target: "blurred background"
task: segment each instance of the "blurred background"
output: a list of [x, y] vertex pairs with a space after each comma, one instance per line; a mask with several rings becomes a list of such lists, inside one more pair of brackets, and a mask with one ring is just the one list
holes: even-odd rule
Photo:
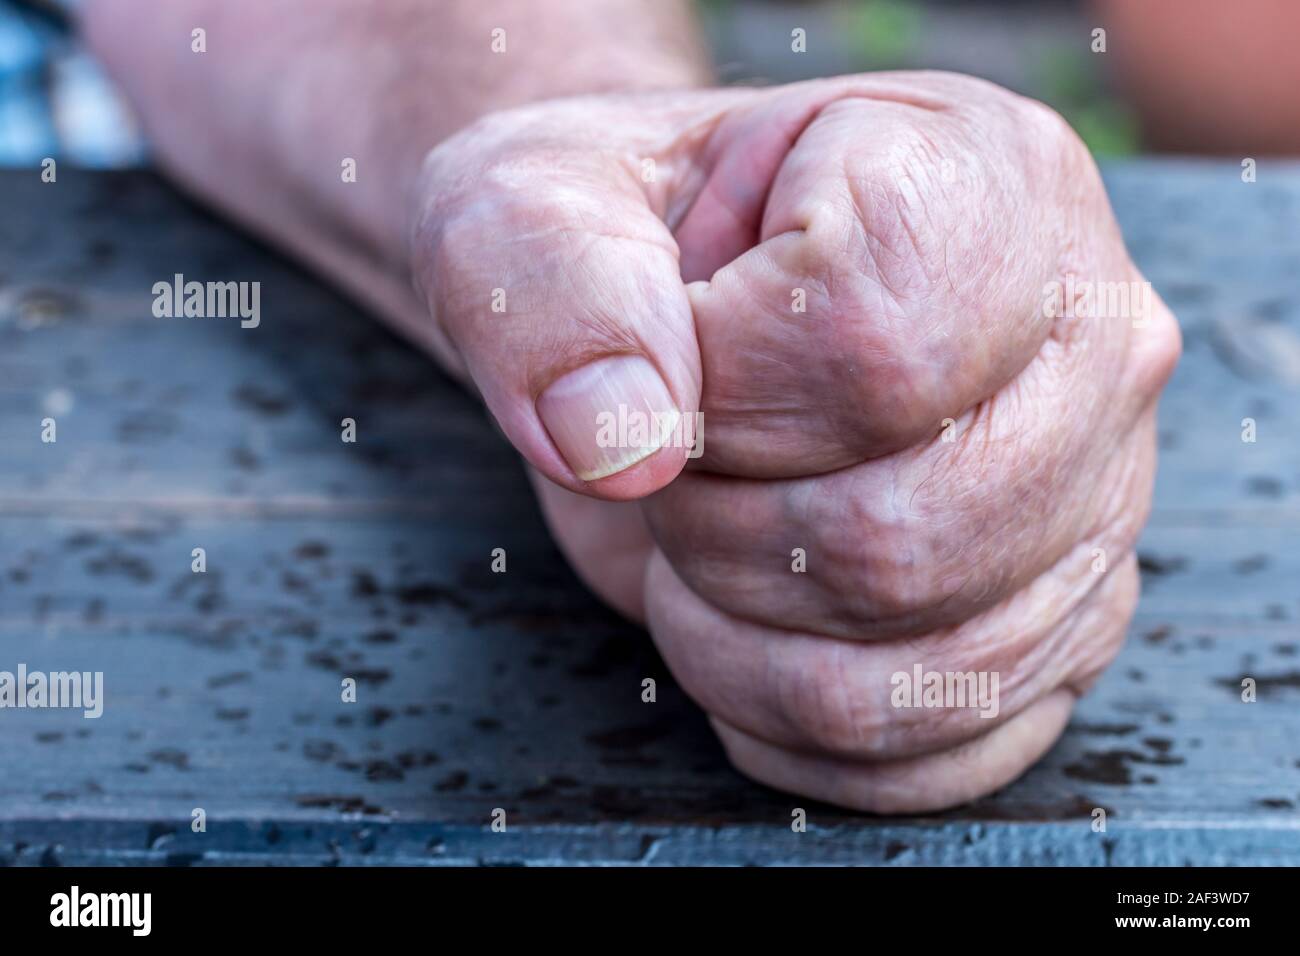
[[[977, 75], [1042, 100], [1063, 113], [1099, 158], [1151, 151], [1245, 156], [1300, 155], [1300, 0], [696, 0], [724, 82], [774, 84], [815, 76], [883, 69], [943, 68]], [[147, 158], [128, 111], [67, 29], [76, 0], [0, 0], [0, 165], [34, 165], [47, 156], [93, 167], [130, 166]], [[807, 52], [791, 51], [791, 31], [806, 30]]]

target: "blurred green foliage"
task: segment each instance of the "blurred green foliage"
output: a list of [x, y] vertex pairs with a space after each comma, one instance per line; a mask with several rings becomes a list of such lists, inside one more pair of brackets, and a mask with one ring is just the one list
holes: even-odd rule
[[1123, 103], [1108, 95], [1102, 85], [1098, 70], [1089, 58], [1097, 55], [1063, 44], [1040, 53], [1032, 71], [1033, 95], [1052, 106], [1066, 118], [1095, 155], [1102, 156], [1116, 156], [1132, 154], [1138, 150], [1139, 137], [1136, 119]]
[[918, 41], [924, 25], [924, 9], [910, 0], [859, 0], [841, 7], [837, 16], [844, 24], [844, 37], [869, 64], [878, 69], [888, 69], [913, 64]]
[[[838, 29], [830, 39], [858, 69], [933, 68], [936, 64], [926, 61], [926, 32], [939, 28], [927, 12], [934, 5], [923, 0], [713, 0], [695, 0], [702, 13], [725, 35], [729, 25], [756, 8], [773, 5], [786, 9], [821, 8]], [[1044, 101], [1063, 114], [1097, 156], [1120, 156], [1135, 153], [1140, 146], [1135, 115], [1120, 101], [1108, 93], [1103, 83], [1100, 68], [1086, 44], [1055, 43], [1047, 49], [1016, 48], [1014, 34], [1009, 47], [1020, 65], [1025, 80], [1020, 91]], [[1006, 17], [1014, 30], [1015, 18], [1034, 18], [1034, 4], [1001, 5], [995, 0], [979, 0], [966, 9], [984, 10], [991, 17]], [[760, 62], [750, 65], [761, 76], [765, 65]]]

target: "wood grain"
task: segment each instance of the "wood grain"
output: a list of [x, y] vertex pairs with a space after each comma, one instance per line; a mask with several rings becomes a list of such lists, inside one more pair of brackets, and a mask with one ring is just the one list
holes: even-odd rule
[[[25, 171], [0, 176], [0, 669], [104, 670], [107, 702], [98, 721], [64, 710], [0, 710], [0, 863], [589, 863], [1300, 864], [1300, 416], [1285, 343], [1300, 340], [1300, 168], [1261, 165], [1258, 183], [1242, 184], [1235, 164], [1139, 161], [1107, 170], [1114, 203], [1136, 259], [1183, 321], [1186, 355], [1161, 406], [1162, 459], [1154, 514], [1142, 543], [1144, 592], [1127, 647], [1045, 760], [1005, 791], [950, 813], [914, 820], [875, 819], [811, 803], [752, 784], [730, 769], [700, 714], [671, 682], [648, 639], [586, 594], [549, 540], [515, 457], [475, 406], [432, 366], [313, 278], [189, 205], [151, 175], [64, 172], [54, 186]], [[179, 272], [190, 278], [262, 282], [262, 326], [244, 330], [235, 319], [154, 319], [151, 286]], [[40, 442], [40, 420], [56, 410], [58, 443]], [[359, 702], [339, 701], [340, 677], [358, 678]], [[808, 809], [808, 833], [790, 832], [791, 808]], [[490, 552], [505, 547], [509, 573], [489, 573]], [[658, 703], [641, 703], [640, 681], [658, 679]], [[340, 420], [357, 420], [358, 443], [340, 442]], [[190, 572], [192, 548], [207, 550], [207, 574]], [[1243, 676], [1258, 681], [1258, 701], [1240, 701]], [[206, 810], [208, 832], [190, 832], [192, 808]], [[487, 829], [496, 807], [507, 810], [507, 833]], [[1258, 442], [1240, 441], [1244, 417], [1257, 420]], [[1091, 831], [1094, 807], [1108, 810], [1107, 833]]]

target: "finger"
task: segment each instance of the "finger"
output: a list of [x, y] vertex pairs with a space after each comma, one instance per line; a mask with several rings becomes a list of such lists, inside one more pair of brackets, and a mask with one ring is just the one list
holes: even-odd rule
[[[414, 239], [425, 264], [418, 277], [435, 317], [505, 435], [541, 474], [571, 491], [611, 499], [634, 499], [665, 485], [682, 469], [688, 450], [690, 425], [699, 403], [701, 367], [690, 306], [680, 279], [676, 244], [664, 224], [652, 213], [633, 173], [603, 155], [539, 154], [484, 169], [468, 191], [440, 185]], [[432, 183], [451, 183], [456, 177], [438, 166], [451, 161], [436, 151], [426, 174]]]
[[[750, 478], [815, 474], [896, 451], [931, 435], [1009, 381], [1030, 362], [1052, 327], [1042, 291], [1060, 272], [1067, 240], [1062, 221], [1075, 217], [1058, 199], [1061, 169], [1091, 171], [1090, 160], [1066, 125], [1017, 97], [980, 83], [980, 107], [947, 100], [919, 105], [841, 89], [839, 98], [821, 105], [788, 151], [767, 192], [746, 191], [760, 206], [745, 208], [743, 198], [712, 202], [712, 180], [677, 232], [688, 263], [718, 231], [716, 221], [759, 221], [754, 247], [690, 288], [703, 358], [707, 435], [702, 466]], [[716, 177], [728, 172], [728, 130], [722, 127]], [[977, 130], [1006, 144], [993, 156], [975, 140]], [[733, 150], [763, 154], [748, 135], [736, 134]], [[1012, 234], [1014, 255], [992, 239]], [[774, 124], [772, 137], [786, 136], [788, 128]], [[1097, 216], [1109, 216], [1103, 200]]]
[[1044, 357], [1012, 388], [958, 424], [955, 438], [814, 478], [758, 481], [689, 471], [643, 504], [655, 539], [680, 576], [697, 593], [732, 616], [792, 630], [858, 640], [920, 635], [960, 623], [1017, 591], [1068, 556], [1087, 572], [1115, 563], [1131, 547], [1145, 519], [1155, 467], [1155, 420], [1151, 398], [1142, 397], [1145, 408], [1109, 387], [1116, 373], [1100, 374], [1091, 358], [1070, 370]]
[[1044, 755], [1065, 728], [1075, 700], [1073, 693], [1062, 689], [1047, 696], [989, 733], [947, 751], [881, 763], [861, 763], [788, 751], [768, 743], [715, 718], [711, 721], [732, 763], [745, 774], [772, 787], [862, 811], [884, 814], [930, 813], [962, 804], [1008, 785]]
[[1131, 554], [1104, 576], [1065, 567], [1055, 569], [998, 607], [958, 627], [912, 640], [873, 642], [849, 641], [763, 627], [729, 618], [688, 591], [661, 557], [652, 560], [648, 576], [650, 624], [656, 643], [679, 684], [705, 710], [737, 728], [783, 749], [853, 759], [888, 760], [944, 750], [989, 732], [1063, 685], [1082, 688], [1112, 660], [1121, 647], [1138, 593], [1136, 561]]
[[575, 572], [604, 601], [631, 620], [645, 623], [644, 586], [647, 566], [655, 547], [646, 526], [643, 512], [635, 502], [605, 501], [573, 493], [553, 483], [529, 468], [528, 473], [552, 537]]

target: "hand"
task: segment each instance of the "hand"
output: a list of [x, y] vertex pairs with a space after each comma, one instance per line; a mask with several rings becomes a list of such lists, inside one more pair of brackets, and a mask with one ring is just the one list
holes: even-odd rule
[[[1133, 544], [1147, 514], [1154, 466], [1155, 402], [1180, 353], [1178, 325], [1129, 261], [1091, 157], [1052, 111], [976, 79], [925, 72], [848, 77], [777, 88], [576, 98], [493, 114], [440, 145], [427, 159], [412, 232], [415, 275], [429, 302], [443, 356], [475, 385], [505, 433], [531, 464], [551, 528], [580, 574], [611, 603], [647, 624], [675, 677], [709, 715], [733, 763], [751, 776], [783, 789], [874, 812], [932, 811], [1006, 785], [1043, 754], [1064, 728], [1074, 701], [1117, 654], [1138, 593]], [[997, 695], [974, 706], [913, 707], [898, 678], [919, 666], [924, 673], [997, 675]], [[665, 427], [611, 445], [600, 429], [619, 408], [661, 424], [702, 413], [704, 454], [692, 463]]]

